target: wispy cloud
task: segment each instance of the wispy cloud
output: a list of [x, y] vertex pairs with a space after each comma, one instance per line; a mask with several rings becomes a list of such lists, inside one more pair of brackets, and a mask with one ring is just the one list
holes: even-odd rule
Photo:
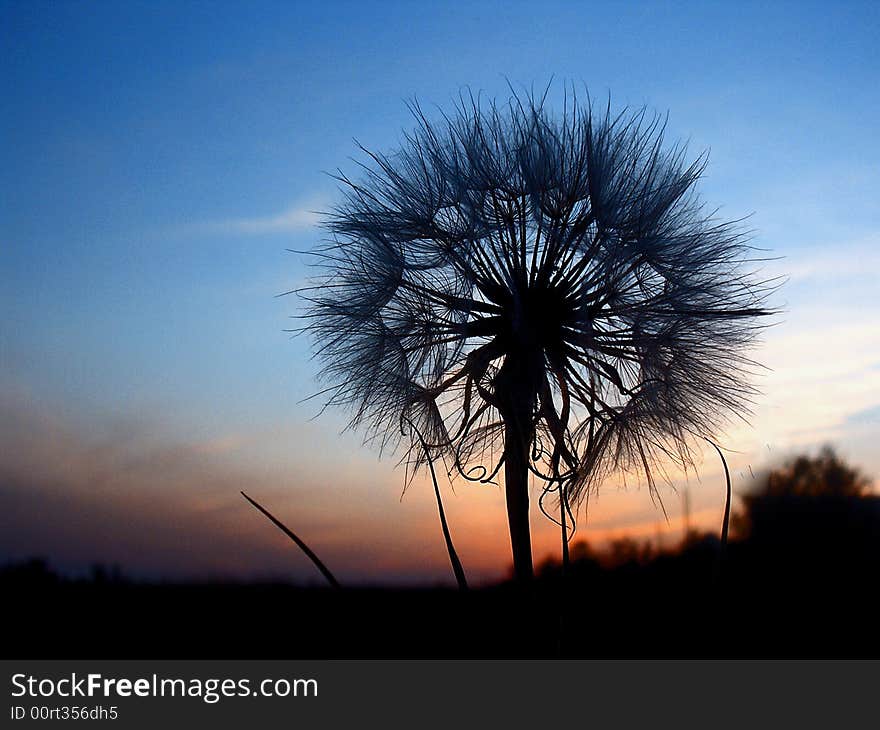
[[845, 419], [845, 423], [858, 425], [865, 424], [873, 424], [880, 423], [880, 405], [874, 405], [851, 414]]
[[320, 211], [323, 206], [320, 201], [299, 202], [277, 213], [264, 216], [232, 218], [194, 223], [185, 227], [185, 231], [194, 235], [235, 235], [256, 236], [307, 231], [317, 226], [321, 219]]
[[841, 244], [836, 244], [825, 247], [811, 247], [796, 251], [774, 263], [774, 273], [784, 274], [793, 282], [805, 280], [821, 280], [837, 282], [846, 277], [862, 277], [873, 276], [880, 267], [880, 232]]
[[[79, 570], [93, 562], [119, 563], [135, 576], [187, 577], [217, 575], [243, 577], [286, 574], [304, 581], [320, 580], [278, 531], [259, 517], [240, 497], [240, 488], [266, 499], [280, 514], [293, 515], [297, 527], [346, 578], [353, 572], [348, 537], [335, 535], [343, 526], [321, 500], [317, 484], [242, 463], [234, 454], [240, 438], [235, 435], [197, 442], [179, 441], [136, 421], [111, 433], [90, 433], [48, 414], [25, 399], [0, 394], [0, 563], [42, 555], [62, 569]], [[360, 546], [359, 551], [377, 560], [381, 552]]]

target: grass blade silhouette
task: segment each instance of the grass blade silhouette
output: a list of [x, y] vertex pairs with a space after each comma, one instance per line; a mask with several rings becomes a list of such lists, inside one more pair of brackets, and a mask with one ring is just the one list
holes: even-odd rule
[[717, 580], [720, 573], [722, 564], [726, 556], [728, 541], [730, 514], [732, 496], [731, 481], [728, 466], [725, 458], [719, 446], [709, 439], [704, 437], [707, 442], [712, 445], [719, 455], [723, 464], [726, 480], [726, 504], [722, 524], [722, 528], [719, 557], [715, 567], [715, 576]]
[[432, 459], [429, 453], [428, 446], [420, 433], [411, 422], [410, 426], [416, 434], [420, 442], [429, 466], [434, 488], [443, 534], [455, 577], [460, 590], [464, 591], [469, 590], [463, 568], [453, 544], [442, 502], [441, 495]]
[[267, 510], [241, 490], [242, 496], [251, 504], [271, 521], [295, 543], [317, 567], [332, 587], [337, 588], [342, 588], [332, 573], [311, 549], [293, 532]]

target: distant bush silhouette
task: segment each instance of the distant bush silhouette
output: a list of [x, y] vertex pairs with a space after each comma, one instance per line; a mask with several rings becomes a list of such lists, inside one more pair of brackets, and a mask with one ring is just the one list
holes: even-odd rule
[[825, 446], [816, 457], [801, 455], [791, 460], [782, 467], [772, 470], [767, 474], [761, 487], [746, 498], [746, 505], [759, 499], [785, 496], [798, 497], [861, 497], [867, 495], [872, 482], [856, 468], [851, 467], [842, 461], [831, 446]]
[[[880, 497], [872, 493], [872, 481], [858, 469], [845, 463], [830, 446], [825, 446], [817, 456], [800, 455], [760, 476], [758, 487], [742, 497], [743, 508], [734, 515], [734, 538], [740, 559], [744, 550], [766, 562], [782, 556], [798, 569], [813, 570], [818, 556], [825, 565], [834, 564], [834, 571], [846, 573], [853, 567], [880, 560]], [[584, 541], [577, 541], [572, 548], [572, 562], [591, 562], [609, 569], [629, 565], [648, 565], [653, 562], [691, 551], [717, 551], [721, 546], [717, 535], [691, 530], [680, 547], [660, 550], [649, 541], [638, 541], [627, 536], [610, 542], [602, 551]], [[542, 566], [543, 573], [553, 574], [559, 563], [548, 559]]]
[[542, 98], [515, 96], [503, 107], [466, 97], [442, 124], [432, 124], [414, 104], [418, 127], [392, 155], [372, 153], [359, 181], [340, 174], [346, 196], [326, 220], [333, 240], [314, 252], [325, 269], [312, 286], [299, 291], [309, 301], [305, 330], [312, 335], [325, 378], [327, 404], [351, 408], [352, 423], [385, 448], [402, 442], [414, 468], [442, 458], [450, 471], [472, 481], [492, 482], [503, 468], [515, 574], [522, 580], [532, 576], [528, 480], [531, 473], [556, 497], [565, 557], [572, 524], [572, 508], [614, 470], [634, 470], [651, 486], [660, 460], [690, 465], [693, 439], [712, 436], [728, 414], [743, 415], [753, 391], [747, 383], [747, 349], [761, 325], [770, 286], [744, 270], [751, 252], [742, 229], [705, 209], [693, 189], [706, 164], [705, 155], [687, 163], [683, 146], [663, 147], [664, 121], [640, 111], [617, 114], [568, 98], [562, 115], [551, 114]]
[[825, 571], [830, 576], [866, 569], [870, 564], [880, 568], [880, 497], [871, 494], [871, 481], [857, 469], [845, 464], [831, 447], [825, 447], [816, 457], [801, 455], [766, 474], [757, 489], [743, 497], [743, 510], [736, 519], [737, 534], [769, 560], [785, 563], [782, 574], [790, 570]]

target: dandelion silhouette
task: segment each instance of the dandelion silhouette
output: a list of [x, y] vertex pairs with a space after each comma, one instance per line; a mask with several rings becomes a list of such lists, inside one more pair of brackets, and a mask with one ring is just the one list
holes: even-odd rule
[[693, 191], [707, 161], [704, 154], [688, 164], [684, 145], [663, 146], [665, 120], [642, 111], [614, 113], [568, 94], [561, 115], [548, 110], [545, 97], [515, 95], [503, 106], [466, 96], [438, 123], [430, 122], [417, 104], [410, 105], [418, 125], [391, 154], [370, 153], [358, 180], [339, 172], [345, 198], [325, 219], [330, 238], [316, 250], [318, 275], [300, 294], [307, 300], [305, 331], [312, 336], [322, 367], [326, 404], [353, 410], [351, 424], [382, 449], [403, 449], [405, 459], [414, 469], [442, 458], [450, 473], [474, 482], [493, 483], [503, 470], [515, 575], [525, 580], [533, 573], [529, 525], [529, 474], [540, 480], [544, 495], [555, 494], [558, 510], [564, 546], [571, 537], [574, 509], [614, 471], [635, 472], [646, 480], [654, 496], [656, 477], [669, 459], [685, 468], [693, 464], [696, 440], [713, 437], [731, 416], [744, 416], [755, 392], [748, 379], [754, 366], [746, 354], [769, 311], [765, 304], [774, 282], [760, 280], [745, 264], [757, 260], [739, 223], [718, 220]]

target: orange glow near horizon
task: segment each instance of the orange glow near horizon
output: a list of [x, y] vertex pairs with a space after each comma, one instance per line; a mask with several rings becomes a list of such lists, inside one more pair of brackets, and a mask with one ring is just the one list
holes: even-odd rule
[[[8, 388], [0, 393], [0, 437], [4, 446], [0, 463], [0, 556], [7, 561], [43, 556], [63, 570], [83, 570], [93, 563], [118, 564], [134, 577], [228, 577], [246, 579], [272, 576], [319, 584], [322, 578], [290, 541], [240, 497], [243, 488], [299, 534], [346, 584], [415, 583], [453, 583], [433, 491], [427, 472], [419, 475], [402, 496], [405, 474], [392, 457], [380, 460], [352, 434], [337, 435], [332, 424], [298, 417], [286, 423], [186, 438], [150, 421], [83, 423], [28, 393]], [[875, 362], [880, 343], [877, 327], [853, 317], [846, 327], [815, 329], [815, 312], [804, 310], [772, 335], [761, 355], [771, 370], [761, 383], [765, 392], [748, 424], [734, 424], [720, 442], [727, 452], [735, 496], [750, 490], [761, 470], [826, 441], [840, 446], [842, 455], [873, 478], [880, 468], [876, 448], [876, 414], [871, 399], [880, 389], [880, 369]], [[724, 477], [718, 457], [707, 447], [695, 472], [687, 476], [670, 471], [674, 486], [657, 484], [666, 515], [643, 484], [608, 481], [579, 514], [576, 538], [597, 548], [624, 537], [675, 547], [684, 536], [683, 489], [689, 490], [690, 528], [718, 532], [724, 507]], [[470, 581], [476, 585], [506, 577], [512, 562], [502, 487], [457, 480], [450, 486], [440, 469], [442, 494], [455, 544]], [[532, 490], [532, 539], [535, 564], [560, 555], [560, 529], [537, 510], [538, 488]], [[823, 364], [814, 355], [824, 347], [848, 355]]]

